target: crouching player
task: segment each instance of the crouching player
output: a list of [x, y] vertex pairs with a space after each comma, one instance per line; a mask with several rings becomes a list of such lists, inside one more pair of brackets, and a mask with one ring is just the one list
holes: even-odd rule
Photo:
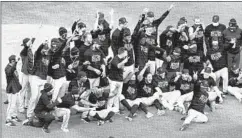
[[154, 82], [156, 91], [161, 93], [162, 97], [163, 98], [159, 99], [163, 106], [168, 109], [171, 110], [175, 109], [174, 108], [174, 104], [181, 95], [180, 91], [178, 90], [172, 90], [172, 86], [170, 86], [170, 84], [166, 76], [167, 74], [167, 72], [165, 68], [160, 67], [157, 69], [157, 73], [158, 74], [154, 75]]
[[42, 130], [46, 133], [50, 133], [49, 129], [48, 128], [52, 121], [59, 117], [63, 117], [63, 122], [61, 128], [64, 132], [69, 132], [68, 128], [68, 124], [70, 116], [70, 110], [65, 108], [58, 108], [55, 106], [61, 102], [62, 101], [58, 101], [52, 102], [51, 98], [54, 90], [52, 85], [48, 83], [45, 83], [44, 88], [45, 89], [41, 90], [41, 95], [36, 107], [34, 110], [36, 116], [39, 120], [39, 124], [34, 124], [33, 122], [32, 126], [41, 127], [42, 127]]
[[242, 102], [242, 70], [240, 69], [234, 64], [231, 69], [229, 73], [229, 79], [230, 77], [229, 81], [228, 92], [232, 95], [236, 97], [241, 104]]
[[153, 115], [152, 113], [148, 112], [148, 111], [145, 105], [142, 103], [140, 98], [137, 98], [138, 95], [136, 83], [136, 77], [134, 73], [129, 73], [127, 77], [124, 80], [123, 91], [120, 97], [120, 101], [130, 112], [128, 116], [125, 117], [130, 121], [132, 121], [134, 116], [136, 115], [136, 112], [138, 109], [139, 108], [145, 112], [147, 118], [151, 118]]
[[145, 73], [146, 69], [151, 66], [150, 65], [149, 63], [150, 62], [146, 63], [144, 68], [143, 68], [138, 76], [138, 96], [141, 100], [141, 102], [147, 106], [155, 105], [155, 106], [157, 109], [157, 115], [161, 115], [165, 114], [164, 108], [160, 102], [159, 100], [161, 95], [161, 92], [156, 92], [154, 83], [153, 78], [151, 73]]
[[202, 80], [204, 81], [199, 82], [201, 81], [196, 82], [194, 89], [194, 94], [192, 99], [191, 104], [188, 111], [188, 115], [186, 117], [184, 122], [183, 123], [182, 128], [181, 126], [180, 131], [182, 131], [186, 130], [192, 121], [195, 122], [202, 123], [206, 123], [208, 120], [208, 118], [204, 113], [205, 104], [208, 102], [209, 93], [208, 95], [209, 89], [209, 82], [206, 80]]

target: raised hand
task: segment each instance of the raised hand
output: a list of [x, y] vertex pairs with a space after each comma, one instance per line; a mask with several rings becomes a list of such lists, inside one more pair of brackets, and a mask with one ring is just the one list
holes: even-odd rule
[[197, 71], [193, 71], [193, 79], [196, 80], [198, 79], [198, 72]]
[[113, 7], [109, 13], [111, 15], [115, 14], [114, 13]]
[[170, 11], [176, 6], [173, 4], [171, 4], [168, 10], [169, 11]]

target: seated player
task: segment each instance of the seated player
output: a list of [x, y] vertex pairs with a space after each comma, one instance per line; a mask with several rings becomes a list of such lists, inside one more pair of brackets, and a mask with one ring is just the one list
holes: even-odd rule
[[143, 68], [138, 76], [138, 96], [141, 100], [141, 102], [147, 106], [155, 105], [155, 106], [157, 109], [157, 115], [161, 115], [165, 114], [164, 108], [160, 102], [159, 101], [159, 97], [160, 99], [161, 92], [156, 92], [155, 87], [153, 80], [152, 74], [150, 73], [145, 73], [145, 70], [150, 66], [149, 62], [147, 63], [146, 63], [144, 68]]
[[136, 83], [136, 77], [134, 73], [129, 73], [127, 77], [124, 80], [123, 91], [121, 96], [120, 97], [120, 101], [130, 112], [128, 116], [126, 118], [130, 121], [132, 121], [134, 116], [136, 115], [136, 111], [137, 111], [139, 107], [145, 112], [147, 118], [150, 118], [154, 115], [148, 111], [146, 107], [141, 101], [141, 99], [137, 98], [138, 95]]
[[204, 111], [205, 105], [209, 99], [209, 84], [208, 80], [203, 80], [195, 83], [194, 90], [194, 95], [192, 99], [191, 104], [188, 111], [188, 115], [186, 117], [184, 122], [183, 123], [182, 128], [181, 126], [180, 131], [183, 131], [187, 129], [191, 122], [206, 123], [208, 121], [208, 117], [204, 114]]
[[82, 106], [88, 108], [95, 108], [95, 112], [94, 110], [90, 110], [85, 112], [84, 111], [81, 117], [84, 122], [89, 122], [92, 120], [98, 120], [98, 125], [101, 125], [108, 121], [112, 123], [112, 119], [111, 119], [115, 113], [114, 112], [115, 109], [113, 108], [106, 109], [107, 103], [109, 96], [110, 89], [108, 80], [107, 78], [103, 80], [102, 80], [99, 88], [96, 87], [85, 91], [81, 94], [79, 98], [80, 98], [79, 106]]
[[160, 68], [157, 69], [157, 71], [156, 76], [155, 74], [153, 78], [154, 82], [156, 91], [161, 92], [162, 92], [162, 98], [160, 99], [162, 104], [164, 107], [170, 109], [168, 110], [173, 110], [174, 108], [174, 104], [180, 96], [181, 94], [179, 90], [172, 90], [172, 87], [169, 82], [166, 76], [167, 74], [167, 72], [165, 68], [160, 67]]
[[181, 92], [181, 96], [177, 99], [176, 110], [177, 110], [183, 114], [187, 113], [186, 112], [185, 105], [184, 107], [184, 102], [190, 102], [192, 100], [193, 94], [193, 82], [192, 78], [189, 74], [189, 70], [187, 69], [183, 69], [181, 74], [176, 75], [176, 77], [170, 81], [175, 84], [175, 89], [180, 91]]
[[52, 102], [51, 97], [52, 99], [52, 94], [54, 90], [52, 85], [48, 83], [45, 83], [44, 88], [45, 89], [41, 90], [41, 95], [34, 112], [36, 116], [39, 120], [39, 124], [30, 124], [31, 126], [35, 126], [42, 127], [42, 130], [46, 133], [50, 133], [49, 129], [48, 128], [52, 121], [56, 119], [55, 118], [59, 117], [63, 117], [63, 122], [61, 128], [64, 132], [69, 132], [68, 128], [68, 124], [70, 116], [70, 110], [65, 108], [57, 108], [56, 105], [62, 102], [58, 100], [57, 100], [54, 102]]
[[228, 92], [232, 95], [236, 97], [241, 104], [242, 100], [242, 70], [235, 65], [237, 64], [234, 64], [229, 72], [229, 81]]

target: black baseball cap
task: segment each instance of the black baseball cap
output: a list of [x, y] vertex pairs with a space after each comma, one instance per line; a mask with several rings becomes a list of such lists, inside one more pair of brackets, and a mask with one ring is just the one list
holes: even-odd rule
[[187, 69], [183, 69], [182, 72], [182, 74], [189, 74], [189, 70]]
[[204, 72], [209, 74], [213, 71], [212, 70], [210, 67], [206, 67], [204, 71]]
[[157, 73], [160, 74], [161, 74], [167, 71], [164, 67], [160, 67], [157, 69]]
[[128, 23], [125, 17], [121, 17], [119, 20], [119, 24], [123, 24]]
[[154, 17], [154, 12], [150, 11], [148, 12], [147, 13], [147, 17]]
[[219, 22], [219, 16], [218, 15], [214, 15], [212, 19], [212, 22], [216, 23]]

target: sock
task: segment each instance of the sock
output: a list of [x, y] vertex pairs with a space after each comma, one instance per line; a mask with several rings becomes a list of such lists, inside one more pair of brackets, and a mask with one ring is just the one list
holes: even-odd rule
[[141, 110], [145, 112], [146, 115], [148, 112], [147, 108], [146, 107], [143, 103], [139, 103], [141, 104], [139, 106]]
[[93, 117], [99, 120], [104, 120], [96, 113]]
[[130, 111], [131, 109], [131, 107], [125, 99], [124, 99], [120, 102]]
[[112, 119], [110, 118], [113, 117], [115, 113], [111, 111], [110, 111], [107, 116], [104, 120], [105, 121], [110, 120], [108, 119]]
[[155, 107], [160, 110], [163, 110], [163, 105], [156, 99], [154, 102]]
[[137, 105], [133, 105], [130, 111], [130, 113], [129, 117], [133, 117], [133, 114], [137, 111], [139, 106]]

